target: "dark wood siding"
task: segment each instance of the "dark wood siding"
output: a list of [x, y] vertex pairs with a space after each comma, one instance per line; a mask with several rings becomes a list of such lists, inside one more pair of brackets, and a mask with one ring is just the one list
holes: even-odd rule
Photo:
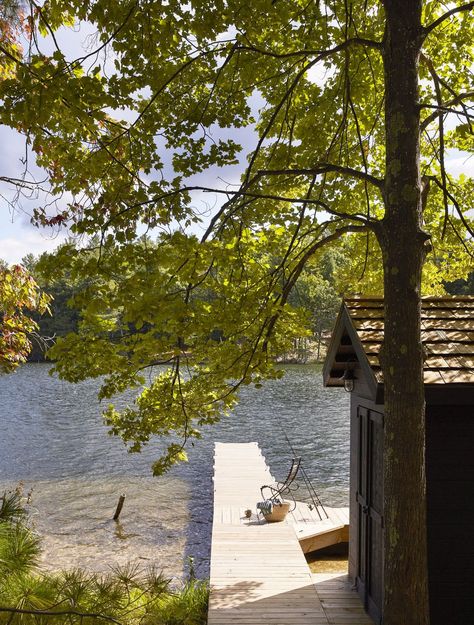
[[354, 383], [354, 391], [352, 395], [357, 397], [362, 398], [370, 402], [373, 398], [373, 390], [368, 384], [363, 372], [362, 368], [358, 362], [354, 369], [355, 378]]
[[[426, 458], [427, 492], [428, 556], [431, 617], [431, 625], [469, 625], [474, 622], [474, 542], [472, 538], [474, 524], [474, 296], [461, 297], [423, 298], [421, 336], [426, 354], [424, 366], [425, 398], [427, 406]], [[372, 414], [384, 414], [383, 375], [379, 358], [384, 338], [384, 314], [382, 298], [357, 298], [345, 301], [339, 314], [323, 372], [325, 386], [342, 386], [342, 376], [345, 370], [355, 373], [354, 388], [351, 399], [350, 522], [349, 574], [368, 602], [371, 596], [380, 603], [383, 577], [377, 574], [383, 563], [383, 525], [379, 523], [381, 490], [378, 480], [381, 475], [381, 430]]]
[[474, 406], [431, 406], [427, 406], [426, 443], [428, 537], [428, 555], [431, 619], [431, 625], [466, 625], [472, 621], [473, 615], [474, 580], [474, 543], [472, 539], [474, 528]]
[[350, 473], [350, 529], [349, 552], [349, 574], [369, 612], [377, 624], [380, 620], [383, 597], [383, 534], [382, 530], [383, 500], [383, 407], [354, 393], [351, 398], [351, 450]]
[[350, 442], [350, 510], [349, 533], [349, 573], [352, 583], [355, 583], [358, 567], [358, 542], [356, 538], [359, 532], [358, 523], [357, 503], [356, 499], [357, 487], [358, 465], [358, 421], [357, 414], [359, 399], [355, 393], [351, 393], [351, 400]]

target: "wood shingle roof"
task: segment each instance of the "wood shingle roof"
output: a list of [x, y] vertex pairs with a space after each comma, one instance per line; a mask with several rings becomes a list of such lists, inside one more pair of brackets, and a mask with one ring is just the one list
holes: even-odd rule
[[[424, 366], [424, 379], [426, 385], [461, 384], [474, 384], [474, 296], [445, 296], [443, 297], [425, 297], [422, 301], [421, 335], [426, 355]], [[370, 369], [377, 385], [383, 383], [383, 377], [379, 360], [379, 354], [383, 339], [384, 321], [383, 298], [353, 298], [344, 301], [333, 335], [324, 370], [325, 383], [329, 386], [343, 386], [341, 377], [348, 363], [356, 358], [363, 367]]]

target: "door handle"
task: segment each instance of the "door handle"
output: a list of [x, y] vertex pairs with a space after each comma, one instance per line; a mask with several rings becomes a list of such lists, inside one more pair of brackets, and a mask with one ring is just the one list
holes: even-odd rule
[[365, 505], [365, 506], [362, 507], [362, 510], [363, 514], [368, 514], [369, 510], [369, 507]]

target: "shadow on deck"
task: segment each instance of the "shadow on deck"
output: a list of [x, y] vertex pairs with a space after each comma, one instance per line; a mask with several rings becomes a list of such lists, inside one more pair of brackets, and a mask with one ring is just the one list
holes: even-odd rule
[[216, 588], [216, 593], [212, 612], [209, 616], [208, 625], [254, 625], [258, 623], [270, 623], [278, 625], [373, 625], [373, 622], [365, 612], [358, 596], [352, 588], [346, 574], [315, 574], [312, 583], [278, 593], [274, 585], [268, 586], [264, 583], [254, 580], [241, 581], [234, 584]]

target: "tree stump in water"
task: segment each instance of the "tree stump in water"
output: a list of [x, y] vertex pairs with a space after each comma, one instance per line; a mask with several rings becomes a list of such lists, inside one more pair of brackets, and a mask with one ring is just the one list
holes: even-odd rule
[[125, 494], [121, 494], [123, 495], [120, 495], [118, 503], [116, 509], [113, 519], [114, 521], [118, 521], [124, 502], [125, 498]]

